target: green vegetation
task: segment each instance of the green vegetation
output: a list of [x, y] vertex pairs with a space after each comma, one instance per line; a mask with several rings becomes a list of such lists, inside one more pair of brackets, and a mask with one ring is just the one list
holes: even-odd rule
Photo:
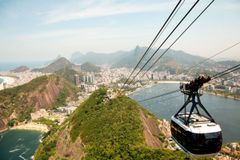
[[87, 62], [85, 64], [84, 62], [81, 66], [81, 70], [87, 72], [100, 72], [100, 67], [98, 67], [95, 65], [91, 63]]
[[66, 88], [65, 88], [61, 90], [57, 98], [56, 103], [57, 106], [62, 106], [66, 105], [66, 99], [68, 95], [68, 92]]
[[47, 119], [43, 117], [42, 117], [37, 120], [35, 120], [35, 122], [47, 125], [47, 126], [52, 128], [53, 127], [57, 127], [57, 125], [58, 121], [54, 121], [49, 119]]
[[56, 144], [56, 140], [47, 140], [49, 141], [44, 141], [44, 142], [40, 144], [39, 148], [43, 149], [39, 151], [39, 150], [35, 153], [35, 157], [38, 157], [34, 159], [43, 160], [47, 160], [53, 155], [54, 155], [56, 148], [55, 150]]
[[59, 127], [58, 123], [60, 123], [56, 120], [54, 121], [52, 120], [41, 117], [42, 118], [38, 118], [40, 119], [33, 121], [41, 124], [47, 125], [50, 130], [49, 132], [43, 134], [43, 139], [47, 138], [48, 136], [48, 135], [56, 133]]
[[72, 100], [77, 100], [77, 95], [76, 93], [78, 92], [79, 88], [75, 87], [75, 85], [68, 81], [67, 81], [64, 79], [65, 80], [64, 83], [65, 84], [61, 90], [60, 91], [57, 98], [55, 103], [53, 104], [53, 108], [55, 108], [66, 105], [67, 98], [70, 96], [72, 97]]
[[80, 79], [82, 77], [82, 73], [80, 73], [74, 70], [69, 68], [70, 67], [66, 67], [62, 69], [55, 72], [56, 74], [62, 77], [67, 80], [73, 84], [75, 84], [75, 75], [79, 75]]
[[17, 120], [16, 119], [12, 119], [8, 122], [8, 126], [11, 127], [13, 127], [16, 123], [17, 125]]
[[29, 107], [27, 107], [23, 110], [20, 112], [19, 113], [18, 117], [18, 121], [22, 122], [26, 120], [27, 121], [29, 121], [31, 119], [31, 115], [30, 115], [34, 107], [33, 105]]
[[[106, 91], [105, 89], [101, 89], [97, 92], [94, 92], [87, 101], [83, 102], [85, 103], [79, 107], [76, 112], [71, 119], [71, 124], [73, 124], [72, 128], [70, 133], [72, 141], [75, 141], [78, 136], [79, 136], [81, 128], [82, 128], [81, 123], [87, 119], [89, 119], [87, 122], [88, 122], [88, 124], [85, 126], [82, 127], [92, 127], [91, 130], [98, 124], [93, 124], [96, 121], [92, 122], [92, 121], [90, 122], [90, 117], [93, 121], [96, 118], [100, 118], [95, 115], [91, 115], [93, 114], [92, 109], [97, 110], [104, 109], [102, 101], [103, 101], [105, 94], [106, 96]], [[91, 125], [91, 126], [88, 126], [89, 123]], [[92, 126], [93, 125], [94, 125], [93, 128]], [[90, 130], [90, 128], [88, 128], [89, 130]], [[90, 114], [91, 116], [88, 115]]]
[[[146, 146], [143, 134], [143, 126], [139, 116], [139, 107], [136, 102], [125, 96], [123, 96], [110, 100], [106, 99], [106, 94], [107, 90], [105, 88], [101, 88], [93, 93], [69, 118], [63, 125], [69, 129], [70, 138], [68, 143], [75, 143], [79, 136], [84, 144], [85, 160], [112, 159], [125, 159], [129, 160], [134, 159], [155, 159], [153, 160], [162, 159], [166, 160], [175, 159], [185, 159], [185, 153], [178, 151], [172, 151], [164, 149], [153, 149]], [[54, 154], [46, 152], [45, 145], [41, 145], [35, 155], [35, 160], [43, 159], [44, 153], [48, 156]], [[50, 142], [56, 140], [62, 130], [49, 135], [44, 142], [48, 146]], [[67, 158], [66, 156], [61, 158]]]
[[[48, 160], [51, 156], [55, 154], [56, 148], [57, 139], [57, 135], [59, 128], [58, 123], [57, 121], [53, 121], [45, 118], [39, 118], [39, 119], [34, 122], [36, 122], [47, 125], [50, 129], [50, 131], [44, 134], [43, 139], [43, 141], [39, 146], [35, 154], [35, 159], [42, 160]], [[52, 136], [49, 136], [50, 135]]]
[[[79, 87], [78, 89], [75, 85], [68, 81], [64, 79], [64, 85], [62, 89], [60, 91], [57, 97], [55, 103], [51, 106], [54, 108], [55, 108], [66, 105], [67, 99], [69, 97], [71, 97], [72, 100], [77, 100], [77, 92], [79, 91]], [[58, 83], [57, 81], [56, 83]]]

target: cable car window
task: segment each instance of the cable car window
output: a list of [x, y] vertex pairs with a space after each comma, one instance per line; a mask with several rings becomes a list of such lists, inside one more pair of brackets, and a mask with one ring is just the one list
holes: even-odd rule
[[219, 138], [220, 134], [221, 133], [217, 132], [215, 133], [211, 133], [205, 134], [205, 138], [208, 139], [214, 139]]

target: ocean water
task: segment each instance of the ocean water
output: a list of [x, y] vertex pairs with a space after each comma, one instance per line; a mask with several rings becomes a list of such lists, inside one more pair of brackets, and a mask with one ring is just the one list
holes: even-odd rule
[[[216, 122], [220, 124], [223, 132], [223, 138], [224, 142], [233, 142], [240, 141], [240, 105], [240, 101], [212, 95], [204, 94], [201, 98], [201, 102], [214, 118]], [[180, 92], [178, 93], [158, 98], [143, 102], [139, 103], [152, 113], [156, 115], [158, 118], [162, 118], [166, 119], [170, 121], [172, 115], [176, 113], [184, 103], [184, 98]], [[149, 97], [170, 91], [175, 90], [179, 87], [179, 84], [159, 84], [149, 88], [145, 89], [135, 93], [129, 96], [136, 100], [140, 100]]]
[[0, 84], [2, 84], [4, 80], [0, 78]]
[[47, 64], [47, 61], [28, 61], [26, 62], [0, 62], [0, 71], [7, 71], [12, 70], [20, 66], [24, 65], [32, 69], [35, 68], [43, 67], [43, 66]]
[[11, 130], [0, 134], [0, 159], [3, 160], [29, 160], [33, 159], [31, 158], [35, 152], [36, 149], [40, 142], [39, 142], [42, 133], [36, 131], [22, 130]]

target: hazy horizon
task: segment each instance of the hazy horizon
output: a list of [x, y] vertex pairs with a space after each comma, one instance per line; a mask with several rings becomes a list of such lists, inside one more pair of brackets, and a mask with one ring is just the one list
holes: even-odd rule
[[[24, 0], [20, 1], [14, 0], [10, 1], [4, 0], [0, 0], [0, 16], [1, 20], [0, 25], [0, 54], [1, 58], [0, 62], [20, 61], [48, 61], [53, 59], [60, 55], [70, 59], [72, 53], [77, 52], [85, 53], [89, 52], [106, 53], [112, 53], [121, 50], [131, 50], [138, 46], [148, 46], [176, 4], [177, 0], [172, 1], [160, 0], [162, 1], [154, 0], [148, 1], [144, 0], [138, 1], [134, 0], [126, 1], [97, 1], [93, 0], [87, 1], [84, 0], [80, 1], [71, 0], [67, 1], [62, 0], [44, 1], [30, 1]], [[181, 50], [187, 53], [204, 57], [208, 57], [240, 41], [240, 23], [239, 19], [240, 11], [240, 1], [236, 0], [231, 0], [227, 1], [221, 0], [217, 0], [212, 5], [172, 48], [174, 50]], [[200, 1], [197, 6], [176, 32], [162, 48], [167, 48], [171, 43], [210, 1]], [[195, 1], [191, 0], [185, 2], [175, 17], [154, 47], [158, 46]], [[224, 58], [224, 59], [240, 60], [240, 46], [237, 46], [227, 52], [216, 57], [216, 60]]]
[[[85, 55], [89, 53], [104, 54], [113, 54], [120, 51], [130, 51], [136, 48], [138, 45], [135, 46], [135, 47], [129, 50], [117, 50], [110, 53], [110, 52], [105, 53], [101, 52], [96, 52], [92, 51], [84, 52], [77, 51], [69, 54], [69, 56], [61, 55], [56, 55], [56, 57], [44, 59], [37, 60], [37, 59], [19, 60], [18, 59], [8, 60], [0, 59], [0, 63], [6, 63], [6, 64], [11, 62], [16, 63], [20, 63], [24, 64], [25, 62], [28, 63], [32, 64], [36, 63], [45, 64], [43, 63], [48, 63], [57, 59], [61, 57], [67, 58], [70, 62], [72, 54], [77, 53], [79, 53]], [[217, 61], [223, 61], [227, 60], [234, 61], [240, 61], [240, 57], [238, 58], [221, 57], [219, 58], [215, 58], [212, 60]], [[175, 50], [177, 51], [182, 51], [186, 53], [191, 55], [198, 56], [205, 58], [209, 58], [208, 57], [199, 55], [197, 54], [189, 53], [182, 50]], [[148, 47], [146, 46], [138, 46], [141, 47]], [[163, 48], [163, 50], [165, 49], [167, 48]], [[155, 49], [157, 48], [152, 48]], [[174, 50], [176, 49], [172, 49]]]

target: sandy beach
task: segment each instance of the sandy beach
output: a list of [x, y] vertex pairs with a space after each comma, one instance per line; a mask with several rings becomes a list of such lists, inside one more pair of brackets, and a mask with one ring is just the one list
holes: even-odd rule
[[3, 88], [3, 84], [4, 83], [7, 83], [5, 84], [10, 85], [14, 83], [15, 82], [15, 78], [6, 76], [0, 76], [1, 79], [3, 79], [3, 81], [4, 82], [0, 84], [0, 90], [4, 89]]
[[28, 122], [30, 123], [18, 125], [11, 128], [10, 127], [11, 131], [13, 129], [30, 130], [33, 130], [43, 132], [48, 132], [49, 130], [47, 126], [45, 125], [32, 122]]

